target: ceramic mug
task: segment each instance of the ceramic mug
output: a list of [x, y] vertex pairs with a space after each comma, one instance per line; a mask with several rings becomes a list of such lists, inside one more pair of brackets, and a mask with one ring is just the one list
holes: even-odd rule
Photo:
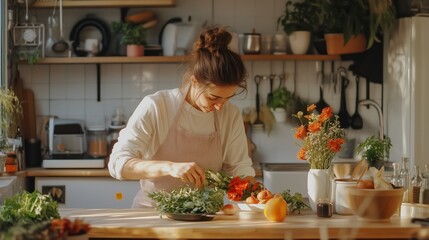
[[354, 213], [350, 207], [348, 197], [346, 193], [345, 188], [352, 186], [356, 186], [357, 182], [349, 179], [335, 179], [333, 180], [332, 181], [332, 199], [331, 199], [334, 204], [335, 213], [345, 215], [349, 215]]
[[88, 55], [95, 55], [99, 52], [100, 48], [100, 41], [101, 40], [97, 39], [90, 38], [85, 40], [85, 51], [89, 52], [88, 53]]

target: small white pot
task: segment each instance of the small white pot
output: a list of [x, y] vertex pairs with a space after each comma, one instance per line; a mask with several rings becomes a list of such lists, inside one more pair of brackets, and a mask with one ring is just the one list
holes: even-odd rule
[[307, 31], [294, 31], [296, 32], [292, 32], [289, 36], [289, 41], [292, 53], [298, 55], [306, 54], [308, 50], [310, 44], [311, 36], [311, 32]]
[[281, 108], [277, 108], [275, 109], [271, 109], [272, 112], [277, 123], [278, 122], [286, 122], [287, 117], [285, 109]]

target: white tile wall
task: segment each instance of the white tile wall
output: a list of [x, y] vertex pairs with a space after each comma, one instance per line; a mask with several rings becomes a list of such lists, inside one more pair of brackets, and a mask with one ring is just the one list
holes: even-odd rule
[[[185, 66], [181, 64], [101, 64], [101, 101], [97, 103], [96, 74], [96, 64], [56, 65], [21, 65], [20, 70], [25, 86], [35, 92], [37, 113], [39, 125], [43, 117], [47, 115], [56, 115], [62, 118], [73, 118], [84, 119], [87, 125], [103, 122], [108, 124], [110, 116], [114, 113], [115, 108], [122, 107], [126, 116], [129, 117], [143, 97], [158, 90], [178, 87], [182, 81], [182, 76]], [[240, 33], [249, 32], [253, 29], [264, 34], [274, 34], [276, 30], [277, 17], [283, 13], [285, 0], [218, 0], [214, 1], [206, 0], [178, 0], [176, 8], [159, 8], [147, 9], [157, 12], [159, 24], [148, 32], [149, 43], [157, 43], [159, 31], [163, 23], [172, 17], [177, 16], [184, 18], [191, 15], [194, 21], [220, 24], [230, 26], [232, 30]], [[248, 94], [236, 97], [231, 101], [241, 108], [255, 107], [256, 88], [253, 79], [255, 75], [286, 74], [287, 78], [285, 84], [292, 92], [295, 88], [297, 94], [304, 99], [315, 103], [319, 98], [319, 91], [316, 79], [315, 61], [249, 61], [244, 63], [249, 73], [248, 86]], [[270, 135], [262, 131], [253, 131], [252, 138], [257, 145], [256, 160], [274, 162], [297, 162], [295, 155], [298, 148], [293, 139], [293, 126], [286, 124], [276, 124]], [[119, 20], [119, 9], [65, 9], [65, 33], [69, 32], [73, 24], [90, 12], [94, 13], [108, 22]], [[375, 109], [360, 107], [360, 112], [364, 120], [364, 129], [359, 131], [348, 130], [348, 136], [356, 137], [360, 140], [369, 135], [376, 135], [378, 130], [378, 118]], [[339, 83], [335, 94], [332, 85], [327, 82], [325, 86], [324, 96], [326, 101], [333, 106], [334, 111], [338, 111], [340, 104]], [[351, 82], [347, 90], [347, 107], [350, 115], [354, 114], [355, 94], [355, 85], [354, 76], [348, 75]], [[260, 89], [261, 102], [265, 104], [267, 94], [269, 90], [269, 81], [261, 82]], [[371, 98], [380, 101], [381, 97], [381, 85], [371, 84]], [[41, 22], [51, 10], [38, 9], [33, 12]], [[361, 78], [360, 98], [365, 98], [365, 79]], [[329, 80], [330, 62], [325, 62], [325, 74]], [[335, 69], [340, 66], [348, 67], [350, 63], [337, 61], [335, 65]], [[142, 9], [132, 9], [129, 11], [138, 11]], [[273, 84], [277, 87], [278, 83]]]

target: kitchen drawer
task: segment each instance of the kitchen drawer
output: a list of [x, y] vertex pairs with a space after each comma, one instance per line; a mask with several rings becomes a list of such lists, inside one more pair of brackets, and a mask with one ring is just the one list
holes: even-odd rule
[[134, 197], [140, 188], [139, 181], [121, 181], [108, 177], [35, 177], [35, 189], [44, 193], [50, 193], [57, 199], [60, 208], [130, 208], [132, 204]]

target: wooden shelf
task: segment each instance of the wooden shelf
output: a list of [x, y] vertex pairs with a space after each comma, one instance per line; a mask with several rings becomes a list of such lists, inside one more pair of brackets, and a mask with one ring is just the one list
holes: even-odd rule
[[[110, 63], [178, 63], [187, 61], [185, 56], [153, 56], [135, 57], [115, 56], [112, 57], [92, 57], [52, 58], [47, 58], [41, 59], [35, 64], [69, 64]], [[340, 60], [340, 55], [242, 55], [242, 59], [245, 61], [291, 61], [295, 60], [302, 61], [316, 61], [318, 60], [323, 61]]]
[[[177, 0], [63, 0], [63, 7], [71, 7], [69, 8], [78, 7], [136, 7], [170, 7], [175, 6]], [[49, 8], [54, 7], [55, 0], [38, 0], [30, 7], [41, 8]]]

